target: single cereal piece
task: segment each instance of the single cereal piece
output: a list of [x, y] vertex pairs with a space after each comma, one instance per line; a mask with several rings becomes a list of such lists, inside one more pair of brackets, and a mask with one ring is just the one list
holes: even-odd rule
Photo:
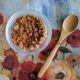
[[14, 26], [14, 27], [11, 32], [11, 38], [14, 44], [21, 48], [21, 49], [26, 50], [30, 50], [39, 49], [40, 45], [44, 42], [47, 36], [47, 28], [46, 28], [44, 23], [43, 22], [39, 17], [32, 15], [24, 15], [20, 16], [20, 17], [16, 19]]
[[19, 44], [19, 47], [23, 49], [23, 47], [24, 47], [22, 42], [20, 40]]
[[14, 30], [19, 30], [19, 25], [15, 25]]

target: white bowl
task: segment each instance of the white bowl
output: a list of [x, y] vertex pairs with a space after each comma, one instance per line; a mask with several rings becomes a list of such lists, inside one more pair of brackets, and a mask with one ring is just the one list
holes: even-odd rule
[[[41, 13], [37, 11], [28, 9], [29, 10], [21, 10], [12, 15], [8, 22], [6, 26], [6, 38], [9, 44], [15, 52], [27, 55], [32, 54], [38, 53], [42, 51], [42, 50], [46, 48], [49, 43], [51, 39], [52, 33], [52, 29], [50, 24], [47, 18]], [[47, 29], [47, 37], [45, 41], [44, 40], [44, 44], [43, 42], [39, 49], [36, 49], [32, 51], [23, 50], [15, 45], [12, 41], [11, 38], [11, 34], [10, 36], [11, 32], [12, 28], [13, 30], [14, 24], [15, 22], [18, 17], [22, 15], [27, 15], [28, 14], [35, 15], [41, 18], [43, 21]]]

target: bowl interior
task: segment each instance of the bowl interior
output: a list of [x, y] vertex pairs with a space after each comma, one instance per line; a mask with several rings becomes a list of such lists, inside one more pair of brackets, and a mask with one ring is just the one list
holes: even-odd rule
[[[38, 53], [44, 49], [46, 48], [50, 41], [51, 40], [52, 30], [51, 26], [47, 18], [41, 13], [37, 11], [33, 10], [22, 10], [20, 11], [19, 11], [12, 15], [8, 22], [6, 26], [6, 38], [9, 44], [15, 52], [25, 54], [26, 55]], [[15, 45], [14, 44], [11, 39], [11, 30], [13, 29], [14, 25], [15, 22], [18, 17], [22, 15], [27, 15], [28, 14], [34, 15], [40, 17], [43, 21], [47, 29], [47, 37], [43, 44], [41, 45], [39, 49], [36, 49], [32, 51], [29, 51], [25, 50], [27, 51], [23, 50]]]

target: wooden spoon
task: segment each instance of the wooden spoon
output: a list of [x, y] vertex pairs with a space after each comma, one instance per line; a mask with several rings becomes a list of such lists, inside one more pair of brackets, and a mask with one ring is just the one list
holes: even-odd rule
[[49, 66], [56, 53], [56, 52], [63, 40], [75, 30], [77, 26], [79, 21], [78, 22], [78, 17], [75, 15], [71, 15], [69, 16], [64, 20], [62, 29], [60, 38], [59, 39], [55, 47], [50, 54], [45, 63], [38, 74], [39, 79], [41, 76], [42, 76]]

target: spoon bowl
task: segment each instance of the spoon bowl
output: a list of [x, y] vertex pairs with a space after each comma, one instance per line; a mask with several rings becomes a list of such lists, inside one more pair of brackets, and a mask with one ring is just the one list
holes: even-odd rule
[[75, 15], [71, 15], [69, 16], [64, 20], [63, 24], [63, 28], [65, 32], [73, 32], [76, 28], [78, 24], [78, 17]]

